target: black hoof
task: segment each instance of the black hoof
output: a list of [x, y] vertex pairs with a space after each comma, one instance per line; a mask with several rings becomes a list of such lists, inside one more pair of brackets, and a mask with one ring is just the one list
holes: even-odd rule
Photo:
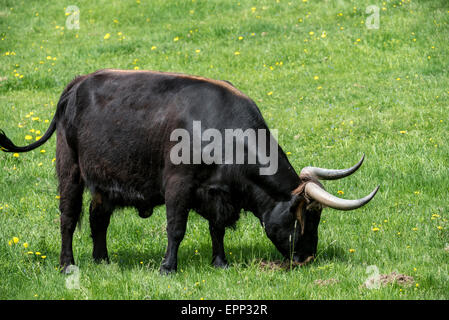
[[160, 270], [160, 274], [163, 275], [167, 275], [175, 273], [177, 270], [177, 268], [175, 267], [169, 267], [162, 265], [161, 264]]
[[228, 262], [224, 259], [217, 257], [213, 259], [212, 264], [214, 267], [218, 268], [225, 269], [229, 268], [229, 266]]

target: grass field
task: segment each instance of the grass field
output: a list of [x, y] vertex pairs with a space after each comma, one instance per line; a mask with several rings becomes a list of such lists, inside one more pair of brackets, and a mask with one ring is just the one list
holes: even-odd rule
[[[29, 144], [46, 131], [63, 87], [76, 76], [104, 68], [143, 69], [179, 72], [229, 80], [257, 102], [270, 128], [279, 129], [279, 142], [297, 171], [308, 165], [336, 168], [350, 167], [365, 153], [366, 159], [362, 169], [347, 179], [325, 182], [327, 190], [344, 198], [363, 197], [379, 184], [381, 189], [373, 201], [363, 208], [349, 212], [324, 209], [319, 230], [318, 254], [315, 263], [290, 271], [261, 267], [261, 261], [274, 261], [282, 258], [252, 213], [242, 214], [236, 229], [226, 231], [225, 246], [231, 268], [219, 271], [210, 266], [211, 244], [207, 222], [194, 212], [190, 214], [186, 236], [180, 247], [177, 274], [160, 277], [159, 268], [166, 246], [165, 207], [158, 207], [150, 219], [142, 220], [133, 208], [115, 211], [107, 234], [111, 264], [95, 264], [91, 257], [92, 246], [88, 221], [89, 193], [84, 198], [84, 220], [74, 237], [74, 252], [79, 272], [67, 277], [58, 271], [60, 243], [57, 183], [54, 164], [55, 136], [41, 148], [19, 155], [0, 153], [0, 299], [449, 299], [449, 147], [448, 143], [449, 125], [449, 6], [446, 0], [275, 1], [132, 0], [126, 1], [73, 1], [79, 9], [79, 29], [70, 29], [77, 17], [65, 12], [71, 1], [32, 1], [0, 0], [0, 127], [18, 145]], [[413, 278], [407, 286], [396, 282], [369, 289], [363, 283], [378, 273], [387, 275], [396, 272]], [[371, 4], [379, 9], [379, 29], [369, 29], [373, 21], [366, 9]], [[73, 280], [78, 281], [79, 289], [66, 284]]]

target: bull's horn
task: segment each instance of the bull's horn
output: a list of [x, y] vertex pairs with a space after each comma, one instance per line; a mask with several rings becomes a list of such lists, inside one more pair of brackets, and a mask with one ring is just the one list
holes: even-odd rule
[[313, 167], [306, 167], [301, 170], [300, 174], [300, 178], [304, 180], [305, 179], [314, 177], [321, 180], [334, 180], [338, 179], [343, 178], [350, 175], [359, 169], [363, 162], [365, 157], [364, 153], [362, 157], [357, 164], [350, 168], [346, 169], [336, 169], [338, 170]]
[[379, 186], [374, 189], [369, 195], [365, 197], [360, 199], [352, 200], [341, 199], [332, 195], [323, 189], [315, 183], [310, 182], [305, 185], [305, 194], [309, 197], [328, 207], [340, 210], [351, 210], [356, 209], [366, 204], [374, 197], [378, 190]]

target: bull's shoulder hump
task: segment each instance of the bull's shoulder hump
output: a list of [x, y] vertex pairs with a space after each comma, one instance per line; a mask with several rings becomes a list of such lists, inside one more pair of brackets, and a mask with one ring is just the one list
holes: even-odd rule
[[116, 74], [131, 75], [129, 76], [140, 74], [146, 74], [160, 78], [162, 80], [170, 78], [175, 78], [182, 79], [187, 81], [191, 80], [192, 84], [199, 83], [208, 83], [218, 87], [224, 88], [236, 96], [238, 96], [247, 99], [251, 99], [239, 90], [230, 82], [226, 80], [216, 80], [194, 75], [190, 75], [181, 73], [167, 72], [147, 70], [132, 70], [110, 69], [102, 69], [92, 74], [103, 74], [107, 73]]

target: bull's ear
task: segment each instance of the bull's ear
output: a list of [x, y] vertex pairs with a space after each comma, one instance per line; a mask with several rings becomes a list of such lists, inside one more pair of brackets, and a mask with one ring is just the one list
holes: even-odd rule
[[296, 194], [297, 195], [292, 195], [292, 197], [289, 204], [290, 206], [290, 212], [296, 217], [297, 206], [298, 207], [302, 201], [305, 201], [305, 199], [302, 195]]
[[303, 195], [298, 194], [297, 195], [293, 195], [291, 200], [290, 207], [290, 211], [294, 218], [294, 219], [298, 221], [298, 223], [302, 236], [304, 232], [306, 221], [306, 200]]

